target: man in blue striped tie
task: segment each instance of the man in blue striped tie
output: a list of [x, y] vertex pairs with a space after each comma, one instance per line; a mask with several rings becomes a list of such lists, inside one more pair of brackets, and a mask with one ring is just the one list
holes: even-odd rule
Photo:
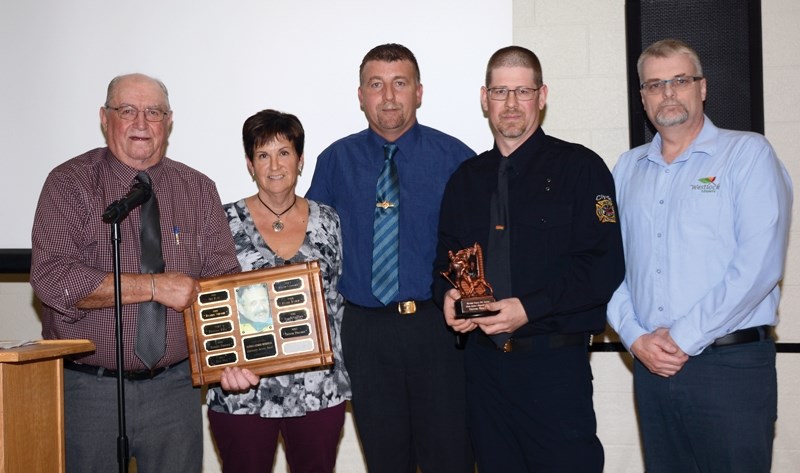
[[418, 65], [413, 53], [399, 44], [384, 44], [369, 50], [360, 67], [359, 101], [370, 127], [337, 141], [320, 154], [307, 197], [334, 207], [341, 216], [344, 266], [339, 288], [347, 300], [343, 321], [342, 338], [345, 361], [352, 383], [353, 394], [352, 407], [369, 471], [408, 473], [420, 468], [424, 473], [474, 472], [474, 465], [466, 429], [462, 351], [455, 348], [453, 334], [444, 323], [442, 314], [430, 299], [440, 201], [451, 172], [475, 153], [457, 139], [416, 122], [416, 110], [421, 104], [423, 90]]

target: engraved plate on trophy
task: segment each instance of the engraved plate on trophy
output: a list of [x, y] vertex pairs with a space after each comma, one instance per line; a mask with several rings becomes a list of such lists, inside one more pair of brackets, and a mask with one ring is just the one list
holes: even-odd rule
[[211, 367], [229, 365], [236, 363], [237, 359], [237, 354], [238, 353], [234, 352], [227, 353], [209, 356], [206, 359], [206, 364]]
[[225, 306], [209, 308], [207, 309], [201, 309], [200, 313], [202, 319], [206, 320], [221, 317], [228, 317], [231, 313], [230, 306], [225, 305]]
[[198, 302], [200, 305], [211, 304], [229, 300], [229, 292], [226, 290], [219, 291], [209, 292], [201, 294], [198, 298]]
[[233, 331], [233, 324], [227, 320], [226, 322], [212, 323], [203, 325], [202, 330], [204, 335], [209, 336], [221, 334]]
[[279, 313], [278, 317], [281, 323], [290, 323], [305, 320], [309, 317], [307, 311], [303, 309], [293, 310]]
[[249, 369], [258, 375], [269, 375], [333, 365], [333, 355], [320, 270], [318, 260], [304, 263], [287, 265], [199, 280], [200, 292], [194, 304], [183, 312], [194, 386], [219, 382], [224, 367], [235, 366]]
[[273, 289], [277, 292], [285, 292], [285, 291], [301, 289], [303, 284], [301, 278], [286, 280], [273, 283]]
[[495, 301], [491, 285], [485, 279], [482, 250], [479, 244], [475, 243], [472, 247], [465, 248], [456, 252], [448, 251], [450, 263], [447, 271], [442, 271], [441, 275], [449, 281], [459, 292], [461, 296], [455, 303], [456, 313], [456, 318], [464, 319], [492, 315], [497, 313], [485, 310], [486, 304]]
[[307, 337], [311, 330], [309, 325], [304, 324], [302, 325], [293, 326], [289, 327], [285, 327], [281, 329], [281, 338], [286, 339], [302, 337]]
[[250, 337], [243, 340], [245, 358], [248, 360], [255, 360], [265, 358], [277, 356], [277, 347], [275, 342], [275, 338], [273, 334], [267, 334]]
[[294, 305], [301, 304], [305, 302], [305, 296], [301, 292], [297, 294], [289, 295], [290, 296], [278, 297], [276, 300], [276, 305], [279, 307], [284, 307]]
[[227, 338], [205, 340], [205, 345], [206, 351], [210, 352], [233, 348], [235, 344], [235, 339], [232, 337], [225, 337]]

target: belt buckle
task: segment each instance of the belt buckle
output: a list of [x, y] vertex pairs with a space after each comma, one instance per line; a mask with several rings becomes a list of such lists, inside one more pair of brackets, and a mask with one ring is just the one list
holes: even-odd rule
[[397, 306], [398, 308], [398, 312], [402, 315], [410, 315], [415, 313], [417, 309], [416, 304], [414, 300], [405, 301], [399, 302]]
[[513, 339], [509, 338], [509, 339], [505, 341], [500, 349], [501, 351], [505, 353], [509, 353], [513, 352]]

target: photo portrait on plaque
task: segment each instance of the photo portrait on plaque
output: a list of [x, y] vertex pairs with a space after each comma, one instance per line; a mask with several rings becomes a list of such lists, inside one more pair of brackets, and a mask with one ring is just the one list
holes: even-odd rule
[[259, 332], [271, 331], [273, 328], [272, 314], [270, 308], [270, 303], [269, 292], [266, 284], [256, 284], [236, 288], [236, 294], [240, 332], [243, 335]]
[[456, 308], [456, 318], [462, 319], [493, 315], [494, 313], [486, 310], [484, 305], [495, 301], [492, 288], [485, 278], [482, 249], [476, 242], [473, 246], [454, 252], [452, 250], [448, 252], [450, 263], [447, 271], [442, 271], [441, 275], [446, 279], [459, 291], [461, 298], [455, 302]]
[[246, 367], [256, 374], [262, 376], [333, 365], [333, 356], [319, 264], [317, 260], [199, 280], [200, 291], [194, 304], [184, 312], [193, 383], [199, 385], [219, 382], [223, 369], [228, 366]]

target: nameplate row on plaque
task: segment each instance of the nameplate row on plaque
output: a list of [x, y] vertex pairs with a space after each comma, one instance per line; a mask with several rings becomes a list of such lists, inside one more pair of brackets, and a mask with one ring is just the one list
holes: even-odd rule
[[194, 304], [184, 311], [188, 348], [194, 386], [218, 382], [225, 367], [236, 366], [249, 369], [258, 375], [270, 375], [331, 365], [333, 360], [329, 329], [321, 276], [318, 261], [286, 265], [199, 280], [200, 291]]

